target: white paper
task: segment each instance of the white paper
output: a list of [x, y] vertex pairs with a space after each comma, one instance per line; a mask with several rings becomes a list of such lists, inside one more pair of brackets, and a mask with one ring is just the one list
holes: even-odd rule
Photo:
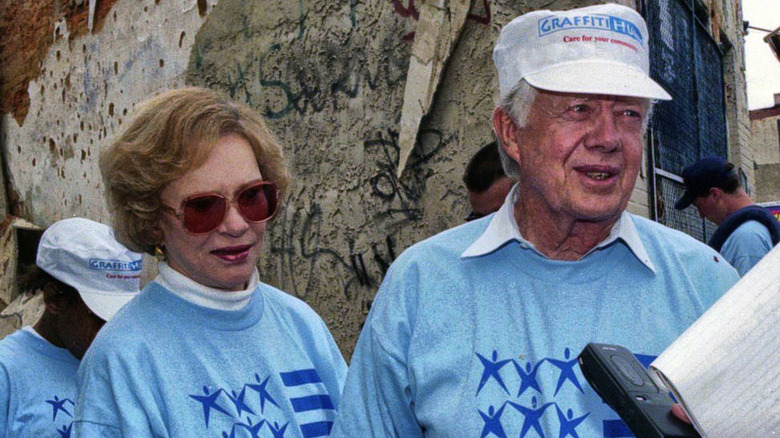
[[654, 361], [650, 368], [661, 374], [688, 412], [702, 436], [712, 438], [780, 437], [780, 244], [768, 254]]

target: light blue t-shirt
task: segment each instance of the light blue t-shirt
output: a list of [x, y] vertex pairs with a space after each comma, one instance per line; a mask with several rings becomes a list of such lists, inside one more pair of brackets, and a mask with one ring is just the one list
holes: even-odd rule
[[0, 341], [0, 437], [15, 438], [66, 438], [70, 436], [77, 390], [76, 385], [76, 373], [80, 362], [68, 350], [57, 347], [35, 334], [23, 329], [15, 332]]
[[604, 404], [585, 380], [577, 364], [577, 356], [588, 342], [613, 343], [630, 348], [646, 365], [691, 324], [738, 279], [737, 273], [712, 249], [686, 235], [639, 217], [624, 213], [607, 241], [578, 261], [556, 261], [544, 257], [519, 235], [509, 202], [494, 215], [451, 229], [411, 247], [394, 262], [381, 286], [353, 354], [333, 437], [450, 437], [454, 438], [597, 437], [624, 437], [632, 435], [620, 418]]
[[769, 252], [772, 248], [771, 237], [766, 227], [759, 222], [755, 221], [747, 221], [734, 230], [724, 243], [720, 251], [724, 258], [743, 276]]
[[346, 371], [346, 365], [324, 322], [303, 302], [263, 283], [259, 283], [248, 305], [239, 310], [217, 310], [193, 304], [153, 282], [104, 326], [83, 360], [79, 372], [79, 397], [74, 428], [76, 437], [213, 437], [217, 438], [260, 437], [325, 437], [330, 433]]

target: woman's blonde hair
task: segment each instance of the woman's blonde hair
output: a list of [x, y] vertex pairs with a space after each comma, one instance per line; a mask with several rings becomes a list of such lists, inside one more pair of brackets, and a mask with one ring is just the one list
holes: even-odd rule
[[281, 147], [267, 128], [261, 116], [246, 106], [231, 101], [212, 90], [194, 87], [189, 87], [168, 91], [154, 97], [143, 104], [127, 127], [100, 156], [100, 168], [117, 239], [132, 250], [153, 254], [163, 239], [159, 226], [161, 218], [161, 193], [167, 185], [204, 164], [211, 150], [221, 137], [232, 134], [241, 136], [251, 145], [263, 178], [276, 184], [282, 192], [286, 191], [290, 178]]

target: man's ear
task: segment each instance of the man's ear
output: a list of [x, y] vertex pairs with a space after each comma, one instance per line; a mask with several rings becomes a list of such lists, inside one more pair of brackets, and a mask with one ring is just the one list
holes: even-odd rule
[[713, 196], [714, 201], [720, 201], [725, 193], [719, 188], [715, 187], [711, 187], [709, 190], [710, 195]]
[[519, 146], [517, 141], [519, 128], [517, 126], [512, 116], [508, 114], [499, 106], [494, 109], [492, 119], [493, 129], [501, 147], [505, 150], [508, 156], [514, 161], [519, 163]]
[[46, 310], [53, 314], [59, 314], [69, 305], [67, 298], [57, 285], [51, 282], [45, 284], [43, 288], [44, 298], [44, 302]]

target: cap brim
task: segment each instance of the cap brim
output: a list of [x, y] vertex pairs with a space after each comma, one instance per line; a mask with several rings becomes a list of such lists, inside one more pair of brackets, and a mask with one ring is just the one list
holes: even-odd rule
[[697, 196], [690, 192], [686, 191], [682, 197], [675, 203], [675, 209], [679, 210], [683, 210], [692, 204], [696, 197]]
[[113, 317], [115, 313], [131, 300], [137, 293], [128, 292], [118, 293], [107, 293], [99, 291], [79, 290], [79, 294], [89, 309], [103, 320], [108, 321]]
[[588, 60], [558, 64], [539, 71], [524, 75], [527, 82], [534, 87], [548, 91], [574, 93], [597, 94], [625, 96], [662, 100], [672, 100], [671, 96], [659, 85], [642, 71], [620, 63]]

